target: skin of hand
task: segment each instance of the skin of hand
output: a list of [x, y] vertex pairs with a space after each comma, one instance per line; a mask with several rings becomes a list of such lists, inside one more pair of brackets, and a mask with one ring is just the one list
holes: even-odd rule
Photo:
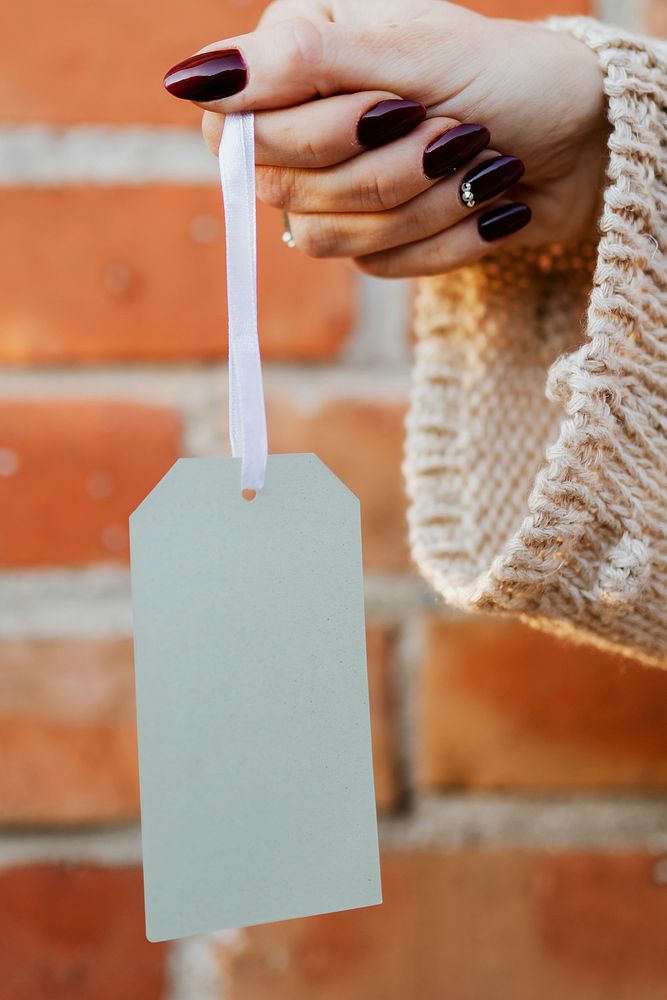
[[190, 100], [204, 109], [203, 131], [211, 150], [217, 152], [225, 114], [248, 109], [256, 112], [258, 198], [288, 213], [296, 245], [310, 255], [348, 257], [364, 272], [384, 278], [441, 274], [482, 258], [502, 244], [511, 247], [573, 243], [593, 236], [604, 175], [607, 128], [601, 73], [594, 53], [569, 35], [529, 23], [485, 17], [439, 0], [274, 0], [253, 33], [213, 43], [169, 70], [164, 84], [173, 95]]

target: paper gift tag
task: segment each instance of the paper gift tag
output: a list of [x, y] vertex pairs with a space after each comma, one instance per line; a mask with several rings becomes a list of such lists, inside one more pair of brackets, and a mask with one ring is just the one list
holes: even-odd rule
[[[132, 516], [130, 528], [145, 899], [148, 938], [155, 940], [379, 903], [381, 898], [367, 690], [359, 513], [357, 500], [314, 455], [282, 455], [269, 457], [257, 326], [253, 116], [245, 113], [227, 115], [220, 150], [227, 248], [230, 432], [232, 457], [179, 460]], [[242, 497], [242, 489], [257, 492], [251, 503]]]
[[154, 940], [380, 903], [381, 897], [366, 672], [359, 511], [357, 498], [313, 455], [270, 455], [264, 488], [251, 503], [241, 498], [239, 458], [180, 459], [130, 518], [143, 851], [147, 934]]

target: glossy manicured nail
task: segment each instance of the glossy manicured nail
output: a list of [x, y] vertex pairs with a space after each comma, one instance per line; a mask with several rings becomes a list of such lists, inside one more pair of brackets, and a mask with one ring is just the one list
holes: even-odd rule
[[499, 156], [476, 165], [464, 177], [459, 190], [461, 199], [467, 207], [472, 208], [478, 203], [488, 200], [500, 194], [519, 181], [526, 170], [523, 161], [517, 157], [507, 156]]
[[368, 149], [384, 145], [407, 134], [420, 124], [425, 118], [427, 113], [426, 108], [419, 102], [397, 99], [387, 99], [376, 104], [362, 115], [357, 126], [357, 137], [360, 145]]
[[522, 203], [512, 203], [492, 209], [479, 218], [478, 225], [479, 234], [485, 241], [490, 242], [509, 235], [525, 227], [530, 221], [532, 214], [530, 208]]
[[190, 57], [171, 68], [164, 78], [164, 85], [168, 92], [177, 98], [202, 102], [213, 101], [229, 97], [243, 90], [246, 85], [248, 77], [247, 65], [238, 49], [230, 49], [204, 52]]
[[423, 157], [423, 169], [426, 176], [430, 179], [436, 179], [449, 175], [482, 151], [488, 144], [490, 140], [490, 133], [486, 127], [476, 124], [461, 124], [450, 129], [432, 142], [426, 147]]

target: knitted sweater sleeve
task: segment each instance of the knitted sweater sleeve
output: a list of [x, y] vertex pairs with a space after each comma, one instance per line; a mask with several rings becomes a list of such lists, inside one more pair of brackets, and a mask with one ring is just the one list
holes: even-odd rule
[[417, 309], [417, 342], [405, 461], [412, 552], [420, 569], [449, 604], [464, 609], [515, 615], [543, 629], [667, 667], [667, 53], [662, 43], [634, 37], [585, 18], [549, 21], [549, 28], [571, 32], [597, 52], [604, 76], [610, 127], [607, 179], [598, 245], [571, 251], [558, 246], [495, 257], [451, 275], [421, 281]]

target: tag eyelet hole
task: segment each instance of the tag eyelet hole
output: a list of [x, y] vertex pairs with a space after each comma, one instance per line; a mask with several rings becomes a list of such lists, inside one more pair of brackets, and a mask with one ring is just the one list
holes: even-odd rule
[[247, 502], [252, 502], [257, 497], [257, 492], [252, 489], [246, 488], [241, 491], [241, 495], [243, 499]]

